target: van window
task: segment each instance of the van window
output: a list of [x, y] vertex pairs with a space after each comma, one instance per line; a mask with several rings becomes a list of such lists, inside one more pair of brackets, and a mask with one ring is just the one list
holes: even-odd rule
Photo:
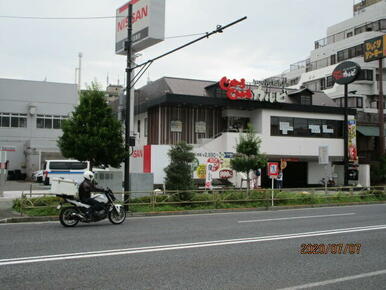
[[79, 170], [86, 169], [87, 167], [87, 162], [62, 162], [58, 161], [56, 162], [50, 162], [49, 169], [58, 170]]
[[68, 163], [64, 162], [50, 162], [49, 165], [49, 169], [53, 169], [58, 170], [68, 169]]
[[68, 165], [70, 166], [69, 169], [86, 169], [87, 167], [87, 162], [72, 162]]

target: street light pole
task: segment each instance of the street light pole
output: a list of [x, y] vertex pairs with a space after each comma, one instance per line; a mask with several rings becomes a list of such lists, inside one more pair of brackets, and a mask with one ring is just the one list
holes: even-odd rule
[[129, 198], [130, 184], [130, 157], [129, 153], [130, 141], [130, 124], [131, 116], [130, 112], [131, 108], [131, 85], [132, 63], [132, 19], [131, 21], [132, 13], [132, 5], [133, 4], [129, 3], [128, 12], [128, 36], [127, 41], [125, 44], [127, 51], [127, 64], [126, 71], [127, 75], [126, 88], [126, 97], [125, 120], [125, 148], [127, 152], [125, 159], [124, 185], [124, 197], [125, 209], [127, 212], [128, 208], [127, 202]]

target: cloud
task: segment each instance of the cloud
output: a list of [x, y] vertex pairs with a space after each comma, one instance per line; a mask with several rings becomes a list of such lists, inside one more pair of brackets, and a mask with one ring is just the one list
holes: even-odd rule
[[[224, 75], [234, 78], [259, 79], [271, 76], [289, 68], [290, 64], [308, 57], [314, 41], [325, 36], [325, 32], [328, 26], [350, 17], [352, 12], [352, 0], [261, 0], [257, 1], [245, 0], [234, 1], [228, 0], [217, 1], [197, 0], [166, 0], [166, 36], [171, 36], [212, 31], [219, 25], [224, 25], [244, 16], [248, 19], [227, 29], [224, 33], [213, 36], [155, 62], [145, 76], [137, 85], [144, 85], [148, 74], [152, 80], [165, 76], [172, 76], [214, 80]], [[126, 57], [114, 55], [115, 37], [115, 20], [22, 20], [0, 19], [0, 42], [2, 46], [0, 53], [0, 62], [2, 66], [0, 77], [41, 80], [46, 77], [50, 81], [74, 83], [75, 68], [78, 64], [78, 52], [83, 52], [82, 75], [82, 84], [89, 83], [96, 78], [104, 84], [108, 74], [111, 82], [124, 81]], [[2, 15], [57, 17], [108, 16], [115, 15], [115, 10], [126, 2], [113, 0], [98, 1], [92, 0], [69, 0], [63, 1], [41, 0], [0, 0], [0, 9]], [[194, 38], [185, 38], [169, 39], [143, 51], [137, 61], [141, 62], [157, 56]]]

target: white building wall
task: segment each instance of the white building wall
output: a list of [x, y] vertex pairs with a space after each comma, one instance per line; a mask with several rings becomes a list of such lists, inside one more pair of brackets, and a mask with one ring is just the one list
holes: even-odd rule
[[[59, 129], [41, 129], [36, 127], [36, 119], [38, 114], [55, 115], [67, 115], [73, 111], [78, 102], [77, 88], [75, 84], [69, 84], [33, 81], [6, 79], [0, 79], [0, 112], [5, 113], [18, 113], [27, 114], [27, 128], [6, 128], [0, 127], [0, 144], [9, 145], [14, 145], [18, 148], [15, 153], [9, 154], [10, 165], [9, 170], [20, 169], [28, 175], [29, 177], [32, 171], [39, 169], [39, 162], [36, 162], [36, 154], [43, 152], [59, 152], [57, 145], [57, 139], [63, 132]], [[36, 111], [31, 115], [30, 108], [35, 107]], [[27, 158], [27, 154], [33, 154], [35, 157], [31, 158]], [[31, 160], [32, 164], [27, 164], [27, 160]]]

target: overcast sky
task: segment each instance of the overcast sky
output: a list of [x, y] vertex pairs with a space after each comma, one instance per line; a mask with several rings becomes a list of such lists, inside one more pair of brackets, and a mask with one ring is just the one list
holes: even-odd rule
[[[223, 75], [231, 78], [262, 79], [279, 73], [289, 68], [290, 64], [307, 58], [313, 47], [314, 41], [326, 36], [326, 30], [328, 26], [352, 17], [352, 0], [188, 0], [166, 0], [166, 20], [165, 37], [213, 31], [218, 24], [224, 25], [244, 16], [248, 19], [218, 34], [182, 50], [154, 63], [137, 86], [143, 85], [148, 79], [155, 80], [163, 76], [170, 76], [218, 81]], [[110, 83], [116, 84], [119, 78], [121, 85], [124, 78], [125, 56], [115, 55], [115, 19], [83, 20], [41, 20], [0, 18], [0, 78], [8, 78], [71, 83], [75, 83], [75, 69], [78, 64], [78, 53], [83, 52], [82, 73], [82, 87], [96, 78], [104, 87], [109, 76]], [[117, 8], [128, 1], [122, 0], [0, 0], [0, 16], [72, 17], [114, 16]], [[137, 62], [143, 62], [191, 40], [197, 37], [166, 39], [162, 42], [141, 52]]]

